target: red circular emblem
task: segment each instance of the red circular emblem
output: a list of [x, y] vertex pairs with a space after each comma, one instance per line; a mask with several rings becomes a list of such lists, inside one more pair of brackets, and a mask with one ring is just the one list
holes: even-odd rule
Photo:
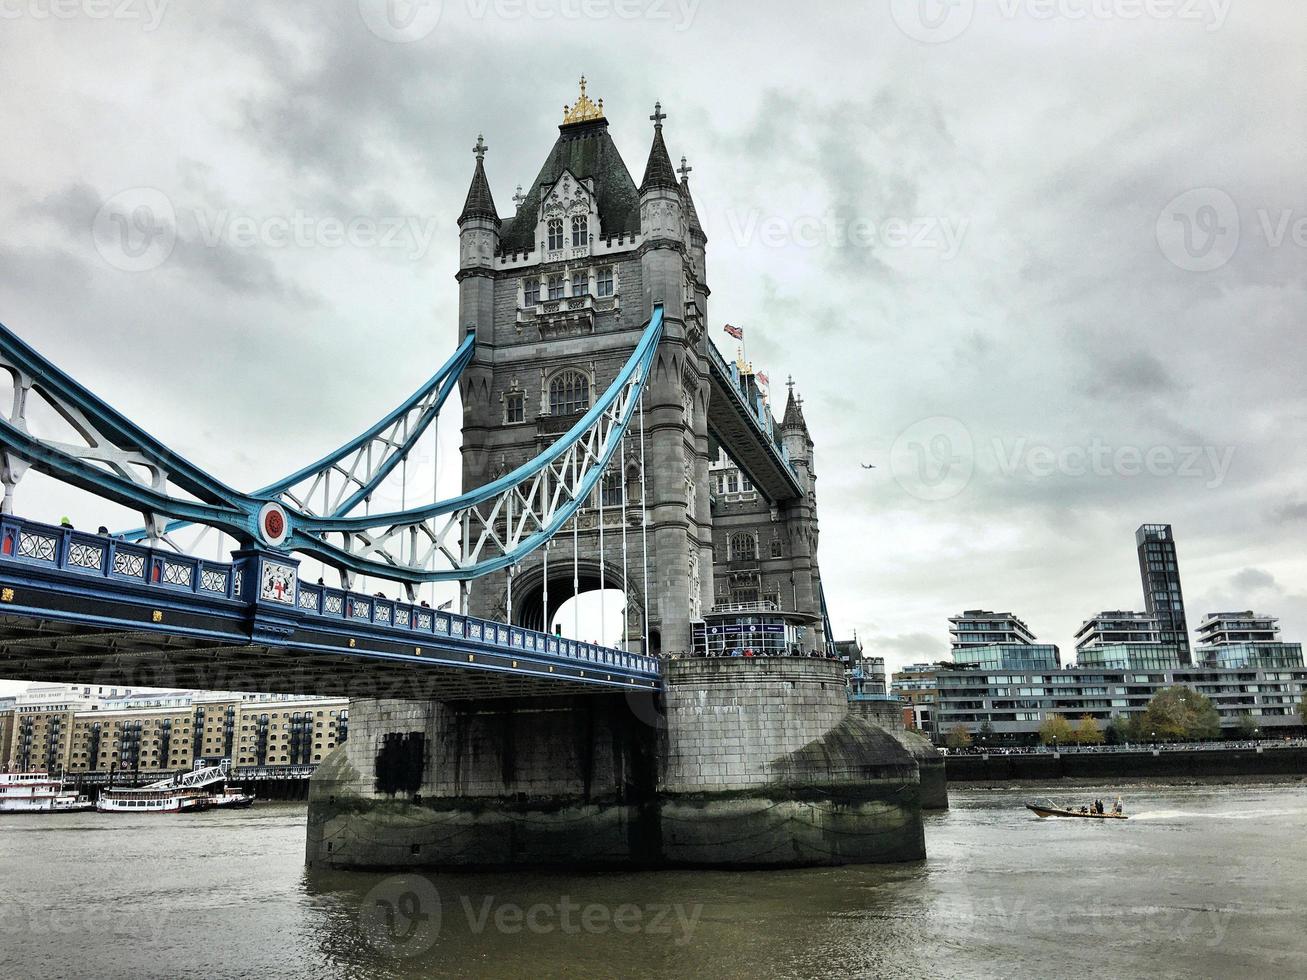
[[283, 534], [285, 530], [285, 518], [279, 510], [271, 509], [264, 515], [264, 529], [265, 535], [268, 539], [273, 540], [280, 538]]

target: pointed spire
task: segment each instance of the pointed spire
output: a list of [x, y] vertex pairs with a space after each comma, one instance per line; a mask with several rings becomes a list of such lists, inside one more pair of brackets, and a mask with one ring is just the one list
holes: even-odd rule
[[666, 117], [660, 102], [655, 104], [655, 113], [648, 118], [655, 123], [654, 137], [644, 177], [640, 189], [642, 194], [650, 190], [659, 188], [678, 189], [675, 173], [663, 137], [663, 121]]
[[793, 377], [789, 376], [787, 380], [788, 396], [782, 422], [782, 427], [797, 427], [806, 428], [806, 421], [803, 414], [802, 407], [803, 402], [802, 397], [795, 394]]
[[484, 157], [489, 147], [485, 144], [483, 136], [479, 134], [477, 142], [473, 149], [477, 161], [476, 167], [463, 210], [458, 220], [460, 226], [466, 221], [476, 217], [488, 218], [500, 223], [484, 167]]
[[583, 75], [580, 79], [579, 87], [580, 89], [578, 98], [572, 106], [564, 105], [564, 125], [587, 122], [604, 118], [603, 99], [599, 99], [597, 105], [587, 94], [587, 78]]
[[692, 230], [703, 236], [703, 230], [690, 191], [688, 180], [688, 175], [695, 169], [688, 165], [686, 157], [682, 156], [681, 165], [676, 171], [681, 177], [680, 191], [686, 210], [687, 223]]

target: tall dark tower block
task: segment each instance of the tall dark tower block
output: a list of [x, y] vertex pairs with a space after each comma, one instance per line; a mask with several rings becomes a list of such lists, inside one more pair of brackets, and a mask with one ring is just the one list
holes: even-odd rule
[[1192, 663], [1192, 659], [1175, 543], [1171, 525], [1166, 524], [1146, 524], [1139, 527], [1136, 533], [1137, 551], [1147, 612], [1159, 619], [1161, 643], [1175, 646], [1179, 652], [1181, 664], [1188, 665]]

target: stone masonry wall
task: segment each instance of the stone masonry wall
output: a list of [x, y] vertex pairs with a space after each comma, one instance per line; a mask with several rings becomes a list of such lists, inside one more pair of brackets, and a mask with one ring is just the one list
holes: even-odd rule
[[842, 669], [835, 661], [795, 658], [695, 658], [670, 661], [665, 703], [668, 745], [659, 788], [672, 793], [705, 790], [737, 790], [762, 786], [774, 780], [771, 762], [824, 737], [849, 714]]

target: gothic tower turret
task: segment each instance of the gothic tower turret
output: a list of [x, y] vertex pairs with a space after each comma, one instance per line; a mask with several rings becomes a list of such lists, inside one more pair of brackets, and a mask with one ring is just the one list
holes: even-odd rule
[[484, 167], [484, 158], [488, 148], [480, 134], [473, 151], [476, 157], [475, 172], [458, 222], [460, 239], [459, 297], [458, 343], [469, 330], [479, 330], [478, 353], [465, 372], [461, 387], [464, 416], [463, 451], [463, 486], [480, 486], [488, 481], [490, 460], [486, 448], [487, 430], [477, 422], [485, 418], [490, 392], [491, 369], [482, 356], [482, 343], [491, 343], [494, 320], [494, 260], [499, 251], [501, 225]]
[[695, 296], [696, 314], [702, 318], [706, 317], [706, 303], [708, 292], [706, 276], [706, 252], [707, 236], [703, 229], [690, 191], [689, 174], [695, 169], [688, 165], [687, 158], [682, 155], [681, 164], [677, 171], [681, 178], [680, 190], [686, 217], [688, 249], [693, 265], [697, 287]]
[[651, 119], [654, 123], [654, 137], [640, 190], [640, 218], [645, 247], [642, 259], [646, 305], [663, 302], [667, 315], [679, 321], [683, 316], [683, 265], [687, 235], [684, 204], [663, 136], [663, 120], [668, 117], [662, 111], [661, 103], [657, 103]]
[[669, 602], [661, 618], [663, 647], [668, 652], [689, 651], [691, 624], [713, 606], [711, 502], [708, 490], [707, 369], [701, 302], [706, 302], [706, 286], [701, 283], [688, 221], [690, 211], [664, 140], [662, 104], [658, 102], [651, 117], [655, 132], [640, 188], [641, 266], [645, 305], [664, 304], [666, 321], [664, 340], [648, 394], [653, 413], [654, 472], [658, 474], [653, 520], [660, 555], [680, 553], [684, 561], [667, 562], [659, 569], [669, 595], [690, 597], [683, 609]]
[[[787, 502], [781, 507], [781, 516], [785, 524], [793, 561], [792, 570], [793, 601], [796, 609], [818, 615], [822, 609], [820, 574], [815, 557], [818, 551], [818, 527], [815, 494], [816, 479], [813, 442], [804, 416], [802, 396], [796, 395], [792, 378], [788, 382], [788, 397], [781, 425], [782, 444], [803, 489], [803, 495]], [[813, 647], [823, 651], [827, 640], [822, 627], [818, 627]]]

